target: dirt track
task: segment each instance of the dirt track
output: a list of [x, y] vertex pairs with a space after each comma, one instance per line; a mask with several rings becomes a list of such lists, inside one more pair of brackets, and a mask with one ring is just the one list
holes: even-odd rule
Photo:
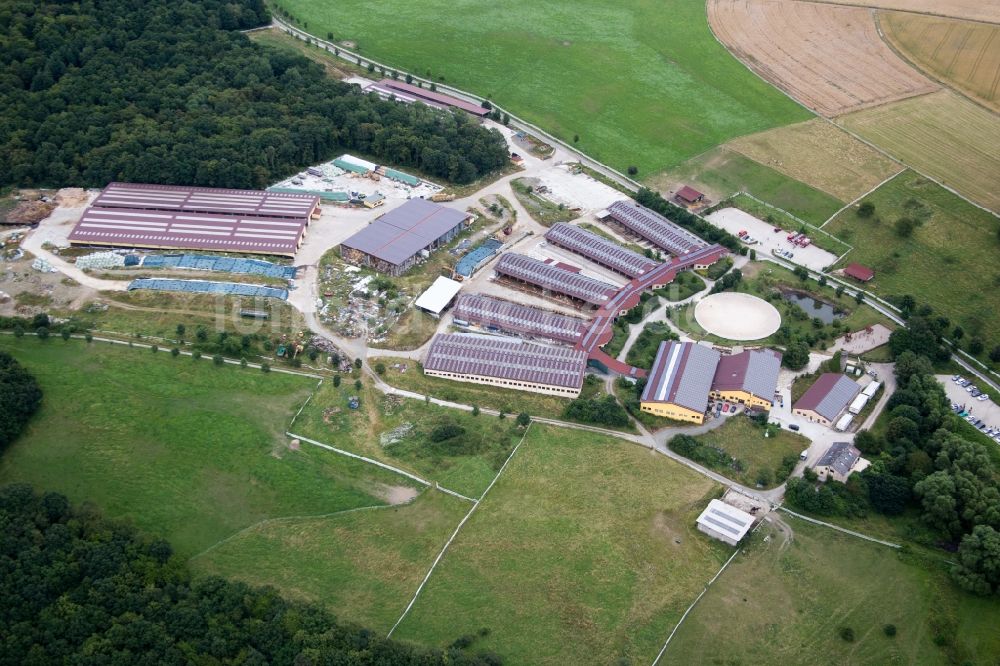
[[1000, 3], [995, 0], [807, 0], [817, 2], [883, 9], [889, 9], [995, 23], [1000, 23]]
[[868, 9], [792, 0], [708, 0], [708, 20], [716, 35], [735, 55], [761, 76], [819, 114], [830, 117], [938, 90], [939, 86], [921, 74], [894, 53], [879, 36], [871, 13]]

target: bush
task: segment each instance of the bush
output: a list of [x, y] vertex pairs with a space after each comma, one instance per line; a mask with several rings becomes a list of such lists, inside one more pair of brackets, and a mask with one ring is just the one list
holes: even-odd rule
[[384, 375], [386, 371], [386, 366], [382, 363], [380, 362], [375, 365], [375, 371], [379, 376]]
[[217, 366], [222, 366], [224, 363], [224, 358], [220, 355], [217, 354], [212, 357], [213, 363]]
[[263, 362], [260, 367], [262, 372], [266, 373], [270, 373], [271, 367], [267, 362]]
[[589, 399], [577, 398], [568, 405], [564, 413], [565, 418], [582, 422], [615, 427], [626, 427], [630, 422], [628, 415], [623, 406], [612, 395], [607, 395], [602, 398], [593, 398]]
[[193, 360], [197, 360], [201, 359], [202, 355], [201, 351], [195, 349], [192, 353], [192, 358]]
[[850, 627], [841, 627], [838, 633], [840, 637], [846, 642], [854, 642], [855, 636], [853, 629]]
[[50, 332], [49, 328], [45, 326], [41, 326], [36, 329], [36, 335], [39, 339], [44, 340], [48, 339]]
[[521, 412], [518, 416], [516, 420], [517, 425], [523, 427], [527, 427], [530, 423], [531, 419], [530, 415], [526, 412]]
[[465, 429], [456, 423], [450, 422], [436, 426], [428, 435], [430, 441], [437, 443], [445, 441], [465, 434]]
[[897, 627], [893, 624], [887, 624], [883, 626], [883, 633], [888, 637], [895, 637], [897, 633]]
[[341, 376], [338, 374], [333, 376], [333, 385], [335, 388], [340, 386], [342, 381]]

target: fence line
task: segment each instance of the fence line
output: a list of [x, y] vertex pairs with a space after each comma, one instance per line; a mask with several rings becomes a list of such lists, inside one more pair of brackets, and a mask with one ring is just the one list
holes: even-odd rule
[[406, 477], [425, 486], [435, 488], [440, 491], [458, 498], [475, 504], [477, 500], [468, 497], [417, 476], [409, 472], [380, 461], [343, 450], [291, 432], [285, 432], [286, 436], [300, 440], [350, 458], [356, 459]]
[[409, 613], [433, 572], [464, 525], [475, 511], [499, 478], [523, 442], [532, 425], [530, 422], [518, 443], [511, 452], [498, 472], [479, 498], [470, 509], [460, 522], [439, 553], [405, 609], [388, 633], [387, 638], [391, 637], [393, 633]]

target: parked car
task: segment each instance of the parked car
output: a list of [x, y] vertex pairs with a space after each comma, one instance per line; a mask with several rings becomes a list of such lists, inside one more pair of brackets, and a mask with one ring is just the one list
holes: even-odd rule
[[961, 376], [959, 375], [953, 375], [952, 377], [952, 381], [955, 382], [959, 381], [961, 378]]
[[799, 425], [795, 424], [791, 424], [788, 426], [790, 430], [797, 431], [801, 430], [800, 429]]
[[967, 386], [966, 385], [965, 390], [970, 393], [974, 391], [978, 390], [976, 386], [971, 384]]
[[969, 392], [972, 397], [977, 397], [983, 393], [977, 389], [979, 388], [973, 387]]
[[975, 397], [979, 401], [985, 401], [989, 399], [989, 395], [985, 393], [982, 393]]

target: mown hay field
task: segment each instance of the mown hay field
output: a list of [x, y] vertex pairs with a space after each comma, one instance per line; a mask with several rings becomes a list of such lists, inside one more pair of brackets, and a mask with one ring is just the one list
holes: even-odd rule
[[827, 3], [842, 5], [854, 5], [881, 9], [907, 11], [915, 13], [941, 16], [995, 23], [1000, 23], [1000, 3], [989, 0], [798, 0], [805, 1]]
[[727, 147], [761, 164], [846, 202], [853, 200], [904, 168], [862, 142], [819, 118], [809, 121], [739, 138], [728, 143]]
[[731, 138], [810, 118], [808, 113], [748, 71], [715, 40], [706, 21], [704, 0], [676, 0], [668, 6], [636, 0], [617, 2], [601, 0], [531, 2], [516, 0], [501, 3], [473, 0], [458, 3], [442, 0], [365, 2], [361, 0], [279, 0], [276, 4], [296, 17], [308, 32], [325, 39], [330, 32], [336, 41], [355, 44], [363, 56], [489, 97], [507, 109], [570, 143], [578, 136], [577, 146], [589, 155], [623, 171], [631, 164], [639, 168], [639, 178], [649, 177]]
[[881, 39], [870, 11], [866, 9], [783, 0], [708, 0], [708, 15], [713, 31], [734, 54], [762, 77], [821, 115], [830, 117], [936, 90], [939, 86], [916, 70], [891, 50]]
[[885, 34], [904, 55], [932, 76], [972, 97], [996, 111], [1000, 111], [1000, 25], [956, 20], [902, 12], [889, 12], [881, 15], [881, 24]]
[[950, 91], [942, 91], [882, 106], [841, 117], [837, 122], [887, 151], [891, 155], [915, 169], [936, 179], [974, 201], [995, 211], [1000, 211], [1000, 118], [986, 110]]

